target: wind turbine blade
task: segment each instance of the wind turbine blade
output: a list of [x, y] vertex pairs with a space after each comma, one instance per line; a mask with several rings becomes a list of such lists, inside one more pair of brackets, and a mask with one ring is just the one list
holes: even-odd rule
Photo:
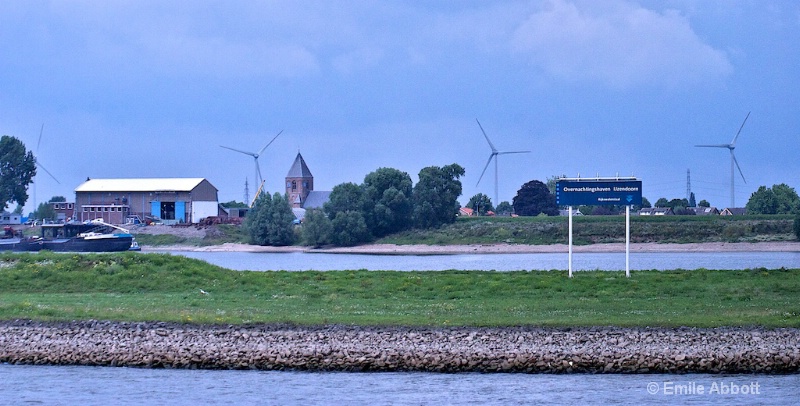
[[40, 134], [38, 139], [36, 152], [38, 153], [39, 147], [40, 145], [43, 132], [43, 123], [40, 130]]
[[283, 131], [282, 129], [275, 137], [258, 152], [258, 155], [262, 154], [267, 147], [272, 144], [275, 140]]
[[532, 151], [507, 151], [505, 152], [499, 152], [497, 153], [498, 155], [503, 154], [510, 154], [525, 153], [529, 153]]
[[726, 148], [730, 148], [730, 144], [714, 144], [712, 145], [695, 145], [695, 147], [711, 147]]
[[231, 150], [237, 152], [245, 154], [251, 156], [256, 157], [256, 154], [251, 152], [248, 152], [236, 149], [233, 148], [220, 145], [220, 147]]
[[746, 183], [746, 181], [744, 177], [740, 167], [736, 158], [732, 150], [731, 151], [731, 157], [735, 164], [744, 182]]
[[49, 175], [59, 184], [61, 184], [60, 183], [51, 172], [50, 172], [42, 165], [39, 162], [35, 157], [34, 159], [35, 163], [38, 167], [42, 169]]
[[485, 138], [490, 146], [491, 149], [493, 153], [497, 153], [497, 150], [485, 132], [477, 118], [476, 117], [476, 122], [477, 122]]
[[496, 157], [496, 154], [492, 153], [494, 154], [491, 154], [481, 174], [477, 183], [476, 182], [476, 186], [478, 186], [487, 169], [490, 164], [492, 159]]
[[740, 127], [739, 131], [736, 134], [733, 140], [730, 145], [733, 146], [735, 146], [736, 141], [741, 132], [743, 127], [748, 119], [751, 112], [748, 112], [748, 113], [741, 126]]

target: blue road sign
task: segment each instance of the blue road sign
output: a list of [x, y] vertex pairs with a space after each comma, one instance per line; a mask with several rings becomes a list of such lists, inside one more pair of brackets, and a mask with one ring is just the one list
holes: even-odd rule
[[556, 201], [558, 206], [601, 205], [642, 205], [642, 180], [631, 179], [609, 180], [605, 179], [601, 180], [561, 179], [556, 182]]

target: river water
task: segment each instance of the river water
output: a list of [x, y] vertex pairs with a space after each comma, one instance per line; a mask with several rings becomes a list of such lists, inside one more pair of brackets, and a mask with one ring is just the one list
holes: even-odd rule
[[[0, 364], [0, 404], [59, 405], [159, 404], [182, 405], [211, 404], [312, 404], [385, 405], [472, 404], [507, 405], [520, 404], [670, 404], [795, 405], [800, 397], [800, 375], [711, 375], [705, 374], [671, 375], [660, 374], [632, 375], [469, 374], [401, 373], [347, 373], [177, 370], [66, 366], [28, 366]], [[408, 271], [457, 269], [498, 271], [567, 269], [567, 254], [474, 254], [414, 256], [299, 253], [245, 253], [171, 252], [237, 270], [330, 270], [355, 269]], [[711, 269], [800, 268], [800, 253], [631, 253], [631, 269]], [[625, 267], [624, 253], [581, 253], [574, 256], [574, 270], [619, 270]]]
[[215, 404], [257, 405], [261, 404], [322, 405], [462, 405], [467, 404], [498, 405], [533, 404], [671, 404], [678, 403], [746, 405], [794, 405], [800, 397], [800, 375], [714, 375], [702, 374], [680, 375], [625, 375], [475, 374], [389, 373], [326, 373], [255, 371], [221, 371], [142, 369], [105, 367], [68, 367], [0, 365], [0, 404], [108, 405], [141, 404], [195, 405]]
[[[414, 255], [379, 255], [303, 253], [191, 252], [173, 251], [172, 255], [181, 255], [206, 261], [229, 269], [258, 271], [273, 270], [301, 271], [308, 270], [395, 270], [399, 271], [428, 270], [436, 271], [453, 269], [510, 271], [527, 270], [568, 270], [568, 256], [564, 253], [498, 254]], [[670, 252], [666, 253], [630, 253], [630, 270], [709, 269], [800, 268], [800, 252]], [[573, 255], [573, 270], [625, 270], [625, 253], [581, 253]]]

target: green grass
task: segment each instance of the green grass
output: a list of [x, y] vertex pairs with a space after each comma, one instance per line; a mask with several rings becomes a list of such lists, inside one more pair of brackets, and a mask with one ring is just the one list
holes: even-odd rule
[[145, 246], [158, 246], [181, 245], [199, 246], [220, 245], [226, 243], [249, 243], [250, 238], [245, 229], [241, 226], [228, 224], [222, 224], [209, 228], [206, 232], [205, 238], [188, 238], [170, 234], [153, 234], [135, 233], [134, 236], [138, 244]]
[[0, 319], [71, 320], [93, 319], [131, 321], [168, 321], [202, 323], [294, 323], [304, 325], [328, 323], [366, 325], [491, 326], [537, 325], [542, 326], [696, 326], [700, 327], [757, 325], [769, 327], [800, 327], [800, 270], [715, 270], [637, 271], [628, 279], [620, 272], [593, 271], [576, 273], [571, 280], [564, 271], [498, 272], [474, 271], [410, 272], [353, 270], [325, 272], [236, 272], [188, 258], [163, 254], [45, 254], [0, 254]]
[[[793, 230], [793, 218], [789, 216], [677, 216], [655, 217], [631, 216], [631, 242], [680, 243], [789, 241], [796, 240]], [[435, 229], [421, 230], [411, 230], [391, 235], [378, 241], [382, 243], [446, 245], [453, 244], [479, 244], [504, 243], [539, 245], [566, 243], [568, 239], [568, 219], [563, 217], [473, 217], [458, 219], [455, 223]], [[573, 237], [575, 245], [621, 242], [625, 242], [625, 220], [623, 216], [577, 216], [573, 218]]]

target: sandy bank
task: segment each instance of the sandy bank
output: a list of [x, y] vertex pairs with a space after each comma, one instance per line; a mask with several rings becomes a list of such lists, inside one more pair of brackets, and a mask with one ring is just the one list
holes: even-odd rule
[[[242, 244], [226, 243], [226, 244], [202, 247], [190, 246], [173, 246], [143, 247], [143, 251], [187, 251], [210, 252], [305, 252], [392, 255], [476, 254], [527, 253], [568, 253], [567, 244], [543, 245], [494, 244], [456, 245], [445, 245], [441, 246], [423, 245], [368, 244], [354, 247], [339, 247], [315, 249], [297, 246], [281, 247], [270, 247]], [[800, 252], [800, 242], [725, 243], [721, 242], [708, 243], [686, 244], [631, 243], [630, 252]], [[604, 253], [625, 252], [625, 243], [611, 243], [579, 246], [573, 246], [573, 253]]]

